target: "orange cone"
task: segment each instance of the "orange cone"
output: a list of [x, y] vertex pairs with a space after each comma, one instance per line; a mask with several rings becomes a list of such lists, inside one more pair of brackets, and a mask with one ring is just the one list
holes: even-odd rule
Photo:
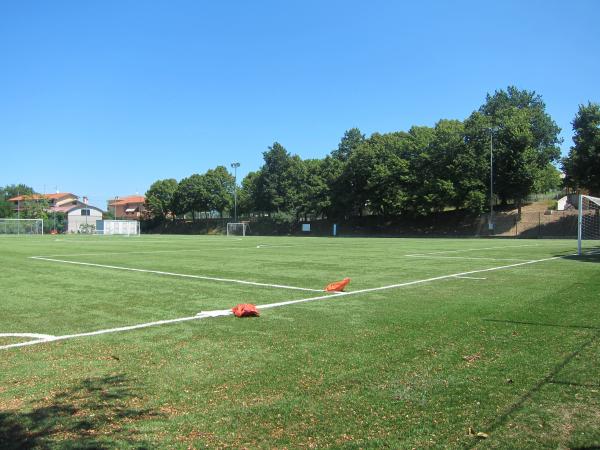
[[336, 292], [343, 292], [346, 285], [348, 285], [351, 280], [350, 278], [345, 278], [341, 281], [339, 281], [328, 284], [325, 288], [325, 291]]

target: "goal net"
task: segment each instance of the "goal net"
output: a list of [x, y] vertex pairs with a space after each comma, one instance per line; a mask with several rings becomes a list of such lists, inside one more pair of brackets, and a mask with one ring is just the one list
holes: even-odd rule
[[22, 234], [29, 235], [43, 235], [43, 219], [18, 219], [0, 218], [0, 234], [13, 234], [18, 235]]
[[133, 220], [98, 220], [96, 223], [96, 227], [95, 234], [106, 235], [140, 235], [140, 225], [139, 221]]
[[596, 252], [600, 251], [600, 198], [586, 195], [580, 195], [579, 199], [578, 222], [578, 254], [581, 255], [588, 251]]
[[240, 222], [242, 223], [227, 223], [227, 236], [246, 236], [246, 234], [249, 229], [249, 224], [245, 222]]

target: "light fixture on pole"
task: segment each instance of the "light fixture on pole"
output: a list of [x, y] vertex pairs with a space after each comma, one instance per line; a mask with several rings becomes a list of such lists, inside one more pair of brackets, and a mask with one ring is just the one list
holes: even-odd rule
[[494, 215], [493, 204], [493, 138], [494, 132], [498, 131], [500, 127], [492, 127], [488, 128], [490, 135], [490, 212], [489, 217], [488, 228], [491, 232], [494, 230], [494, 220], [493, 213]]
[[231, 166], [234, 170], [234, 222], [238, 223], [237, 222], [237, 168], [241, 166], [239, 162], [234, 162], [230, 164], [232, 165]]

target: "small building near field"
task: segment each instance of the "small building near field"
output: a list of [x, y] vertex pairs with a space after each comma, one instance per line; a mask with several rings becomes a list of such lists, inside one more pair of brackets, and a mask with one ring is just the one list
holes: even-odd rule
[[96, 229], [96, 220], [102, 220], [103, 216], [103, 211], [99, 208], [82, 203], [78, 204], [65, 211], [67, 215], [67, 233], [94, 233]]
[[117, 197], [108, 201], [107, 210], [114, 214], [115, 219], [132, 220], [140, 220], [145, 210], [145, 197], [140, 195], [129, 195], [131, 196]]

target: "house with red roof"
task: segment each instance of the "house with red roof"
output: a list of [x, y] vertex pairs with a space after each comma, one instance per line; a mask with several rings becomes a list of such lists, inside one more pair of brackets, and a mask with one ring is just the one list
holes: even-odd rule
[[49, 211], [64, 212], [79, 203], [79, 197], [71, 193], [54, 193], [50, 194], [43, 194], [21, 195], [11, 198], [7, 200], [13, 204], [13, 209], [16, 213], [23, 208], [23, 203], [27, 202], [45, 200], [49, 203]]
[[140, 220], [145, 210], [145, 197], [141, 195], [131, 195], [127, 196], [121, 197], [118, 196], [108, 201], [108, 205], [107, 207], [108, 211], [114, 213], [115, 219], [134, 220]]
[[48, 202], [47, 213], [57, 212], [64, 213], [67, 217], [67, 227], [66, 231], [70, 233], [89, 232], [91, 228], [95, 228], [97, 220], [102, 220], [103, 216], [103, 211], [96, 207], [89, 205], [87, 197], [83, 197], [83, 201], [79, 201], [79, 197], [70, 193], [55, 193], [51, 194], [44, 194], [22, 195], [9, 199], [13, 204], [13, 208], [16, 214], [24, 208], [25, 203], [44, 200]]

